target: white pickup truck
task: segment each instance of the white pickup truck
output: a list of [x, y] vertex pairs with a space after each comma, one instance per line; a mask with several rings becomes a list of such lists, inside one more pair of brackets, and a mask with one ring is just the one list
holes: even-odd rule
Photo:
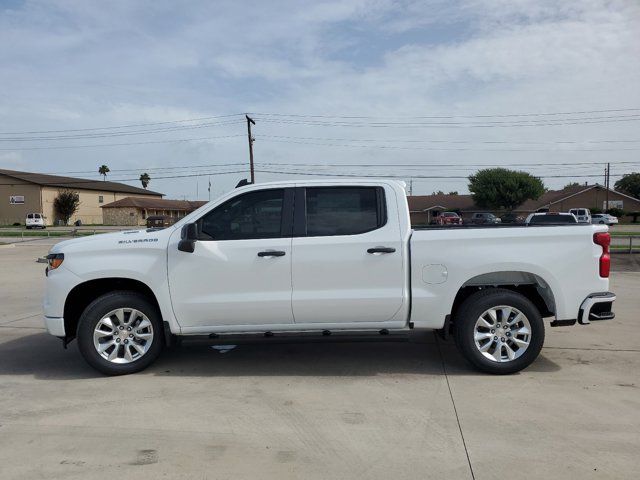
[[405, 190], [399, 182], [354, 180], [288, 182], [248, 185], [206, 205], [167, 229], [134, 230], [65, 241], [52, 246], [48, 258], [44, 319], [48, 331], [67, 343], [77, 337], [80, 351], [89, 364], [105, 374], [125, 374], [139, 371], [151, 364], [177, 336], [239, 334], [277, 335], [315, 332], [326, 335], [333, 332], [386, 333], [398, 331], [437, 330], [444, 335], [453, 334], [465, 359], [484, 372], [503, 374], [519, 371], [533, 362], [542, 348], [545, 332], [543, 318], [551, 318], [552, 327], [612, 318], [613, 294], [609, 292], [609, 235], [605, 225], [490, 225], [411, 228]]

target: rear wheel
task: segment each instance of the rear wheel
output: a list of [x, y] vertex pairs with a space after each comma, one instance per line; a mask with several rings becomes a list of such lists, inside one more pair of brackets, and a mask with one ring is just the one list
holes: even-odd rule
[[457, 344], [464, 357], [473, 365], [484, 372], [496, 374], [507, 374], [519, 371], [527, 367], [537, 358], [544, 343], [544, 324], [539, 311], [532, 302], [521, 294], [505, 289], [492, 288], [480, 291], [470, 296], [460, 307], [455, 318]]
[[155, 305], [140, 293], [125, 291], [116, 291], [104, 295], [93, 301], [85, 310], [79, 320], [77, 335], [80, 352], [88, 363], [100, 372], [110, 375], [120, 375], [138, 372], [150, 365], [160, 354], [163, 344], [163, 334], [161, 317]]

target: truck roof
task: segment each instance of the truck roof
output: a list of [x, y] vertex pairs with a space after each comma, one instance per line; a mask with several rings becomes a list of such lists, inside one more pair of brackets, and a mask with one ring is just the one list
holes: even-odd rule
[[382, 178], [359, 177], [355, 177], [347, 179], [338, 179], [330, 177], [321, 177], [312, 180], [306, 179], [296, 179], [279, 181], [265, 182], [260, 182], [253, 184], [249, 184], [236, 188], [241, 189], [249, 187], [289, 187], [297, 185], [344, 185], [373, 184], [377, 185], [384, 184], [392, 184], [406, 191], [406, 182], [397, 180]]

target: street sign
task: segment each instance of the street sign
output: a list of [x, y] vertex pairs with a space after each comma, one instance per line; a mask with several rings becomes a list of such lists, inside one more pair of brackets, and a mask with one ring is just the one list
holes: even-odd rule
[[25, 197], [20, 195], [9, 196], [9, 203], [12, 205], [24, 204], [25, 202]]

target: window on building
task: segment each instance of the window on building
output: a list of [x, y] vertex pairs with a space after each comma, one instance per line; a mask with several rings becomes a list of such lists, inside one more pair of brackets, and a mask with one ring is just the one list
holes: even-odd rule
[[98, 198], [98, 202], [100, 203], [104, 203], [104, 197], [103, 195], [99, 195]]

